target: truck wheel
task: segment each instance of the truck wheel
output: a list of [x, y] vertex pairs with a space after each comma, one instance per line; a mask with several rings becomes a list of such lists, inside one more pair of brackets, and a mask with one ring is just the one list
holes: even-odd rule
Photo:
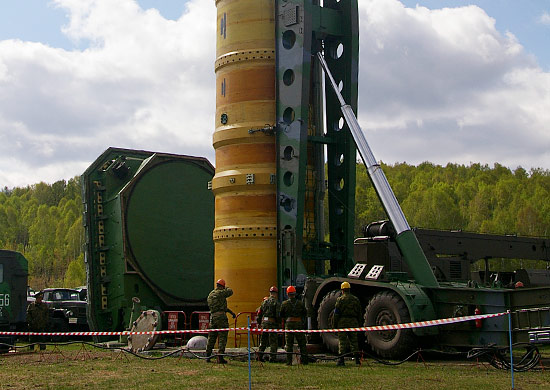
[[[337, 298], [340, 296], [340, 290], [334, 290], [327, 294], [323, 299], [319, 307], [317, 321], [319, 329], [334, 329], [334, 310]], [[337, 333], [329, 333], [320, 333], [324, 344], [329, 351], [333, 353], [338, 353], [338, 338]]]
[[[51, 332], [57, 333], [58, 332], [67, 332], [68, 330], [68, 326], [62, 321], [55, 321], [50, 325], [51, 329]], [[55, 343], [63, 342], [68, 340], [67, 336], [51, 336], [51, 341]]]
[[[407, 307], [404, 301], [395, 293], [391, 291], [382, 291], [373, 296], [367, 305], [364, 317], [364, 326], [370, 326], [387, 325], [401, 323], [406, 323], [410, 322], [410, 315]], [[393, 359], [399, 359], [404, 357], [411, 353], [416, 344], [416, 339], [414, 333], [409, 329], [401, 329], [399, 330], [377, 331], [371, 331], [366, 333], [367, 342], [375, 353], [384, 358]]]

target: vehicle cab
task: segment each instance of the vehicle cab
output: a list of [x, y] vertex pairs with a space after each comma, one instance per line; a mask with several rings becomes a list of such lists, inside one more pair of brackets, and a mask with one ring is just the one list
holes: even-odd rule
[[82, 331], [88, 330], [88, 326], [86, 312], [87, 302], [80, 299], [80, 292], [74, 289], [62, 288], [48, 288], [43, 290], [44, 296], [43, 300], [48, 306], [50, 310], [50, 323], [52, 331], [65, 331], [69, 330]]

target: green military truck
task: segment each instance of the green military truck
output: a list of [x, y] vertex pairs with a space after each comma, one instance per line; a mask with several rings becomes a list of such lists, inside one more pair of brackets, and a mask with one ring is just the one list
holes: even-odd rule
[[[28, 263], [25, 257], [21, 253], [8, 250], [0, 250], [0, 331], [21, 331], [25, 329], [25, 324], [27, 304]], [[10, 346], [15, 344], [15, 336], [0, 336], [0, 352], [6, 352]]]

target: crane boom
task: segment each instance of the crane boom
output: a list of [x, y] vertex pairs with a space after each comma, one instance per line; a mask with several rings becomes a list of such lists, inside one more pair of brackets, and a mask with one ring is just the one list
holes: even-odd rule
[[340, 103], [342, 114], [349, 128], [376, 192], [385, 210], [397, 233], [396, 241], [399, 248], [416, 281], [421, 284], [428, 287], [438, 287], [439, 285], [414, 233], [411, 229], [390, 185], [381, 168], [377, 162], [369, 146], [353, 111], [350, 105], [345, 102], [322, 54], [318, 51], [317, 56], [321, 64]]

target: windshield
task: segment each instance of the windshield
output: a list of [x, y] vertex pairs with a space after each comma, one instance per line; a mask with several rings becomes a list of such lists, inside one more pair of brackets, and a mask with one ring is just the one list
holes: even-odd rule
[[51, 295], [51, 300], [53, 301], [80, 300], [79, 298], [79, 294], [77, 291], [65, 290], [61, 290], [59, 291], [54, 291]]

